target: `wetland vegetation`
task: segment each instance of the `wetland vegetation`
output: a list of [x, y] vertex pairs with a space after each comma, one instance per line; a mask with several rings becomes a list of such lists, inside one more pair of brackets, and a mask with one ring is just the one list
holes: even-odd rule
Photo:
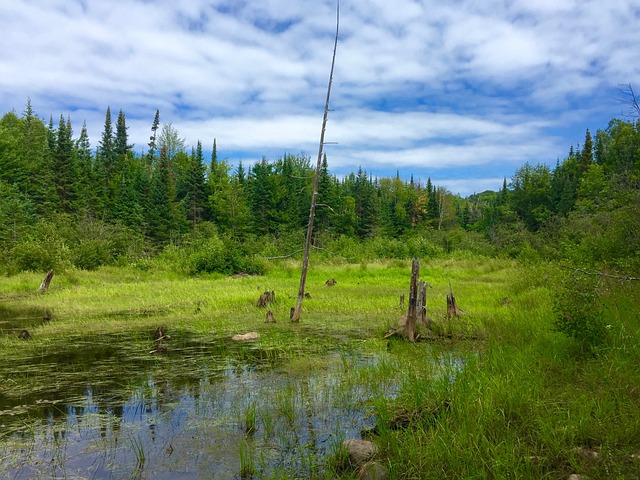
[[[374, 473], [394, 479], [443, 478], [494, 479], [640, 478], [640, 122], [614, 119], [556, 164], [523, 165], [502, 188], [462, 198], [428, 181], [374, 178], [362, 169], [343, 178], [330, 175], [325, 156], [320, 177], [311, 262], [300, 324], [289, 322], [300, 276], [299, 252], [304, 242], [313, 174], [307, 156], [288, 154], [273, 162], [263, 159], [246, 168], [218, 159], [216, 141], [206, 166], [201, 142], [189, 153], [175, 128], [154, 118], [148, 152], [137, 154], [128, 142], [125, 115], [120, 110], [114, 132], [109, 108], [99, 146], [92, 151], [86, 127], [75, 140], [70, 117], [46, 125], [28, 105], [21, 116], [9, 111], [0, 121], [0, 478], [360, 478]], [[399, 306], [399, 296], [408, 294], [412, 257], [421, 258], [421, 279], [427, 282], [427, 312], [434, 322], [416, 343], [386, 335], [407, 312]], [[365, 438], [376, 444], [376, 469], [365, 472], [351, 462], [343, 440]], [[446, 299], [451, 284], [463, 316], [447, 319]], [[46, 294], [36, 290], [50, 268], [56, 273]], [[235, 342], [234, 334], [259, 333], [251, 342]]]
[[[421, 277], [429, 282], [428, 311], [438, 326], [460, 333], [474, 333], [476, 341], [436, 338], [414, 343], [383, 337], [404, 313], [397, 298], [408, 290], [410, 261], [315, 265], [310, 272], [303, 322], [293, 325], [287, 320], [298, 280], [295, 262], [283, 261], [262, 276], [180, 278], [146, 269], [105, 267], [91, 272], [70, 270], [55, 277], [47, 294], [36, 294], [41, 276], [28, 272], [0, 279], [2, 295], [0, 418], [0, 470], [5, 478], [355, 478], [358, 472], [346, 463], [341, 441], [364, 436], [378, 445], [378, 460], [393, 478], [566, 478], [575, 471], [597, 478], [633, 478], [640, 467], [640, 406], [637, 401], [640, 377], [635, 366], [639, 357], [636, 284], [611, 279], [604, 283], [608, 338], [598, 351], [585, 352], [583, 344], [554, 329], [553, 293], [562, 272], [548, 264], [527, 264], [511, 259], [452, 258], [423, 261]], [[277, 323], [264, 323], [265, 310], [255, 304], [264, 289], [278, 292], [272, 308]], [[450, 279], [464, 316], [447, 320], [445, 311]], [[166, 354], [156, 355], [153, 333], [160, 324], [166, 330]], [[233, 333], [259, 331], [259, 340], [245, 343], [231, 342]], [[30, 330], [31, 341], [16, 338], [21, 328]], [[325, 287], [326, 278], [336, 278], [337, 286]], [[51, 320], [41, 320], [47, 310]]]

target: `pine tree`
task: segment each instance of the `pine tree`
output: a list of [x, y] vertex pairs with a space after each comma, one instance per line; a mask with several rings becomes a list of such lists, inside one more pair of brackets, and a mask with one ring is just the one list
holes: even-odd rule
[[128, 145], [128, 136], [125, 116], [124, 112], [120, 110], [117, 118], [116, 127], [116, 132], [113, 147], [115, 159], [114, 175], [126, 168], [125, 165], [133, 155], [133, 145]]
[[198, 140], [196, 148], [189, 157], [189, 161], [187, 169], [184, 173], [184, 179], [182, 182], [184, 191], [181, 200], [186, 211], [187, 217], [194, 227], [202, 220], [205, 207], [205, 197], [206, 193], [205, 182], [205, 169], [203, 161], [202, 143]]
[[249, 172], [247, 184], [248, 201], [252, 216], [252, 223], [253, 231], [259, 235], [270, 233], [275, 233], [277, 229], [277, 214], [274, 201], [276, 197], [273, 178], [273, 166], [263, 157], [261, 161], [253, 165]]
[[151, 180], [146, 211], [147, 215], [148, 235], [159, 243], [167, 243], [179, 230], [180, 220], [178, 215], [178, 211], [175, 200], [176, 193], [175, 182], [171, 173], [167, 147], [165, 144], [161, 149], [158, 163]]
[[114, 147], [114, 140], [111, 117], [110, 107], [108, 107], [106, 112], [104, 129], [96, 153], [96, 162], [101, 164], [97, 170], [105, 176], [100, 180], [105, 183], [104, 187], [107, 193], [107, 199], [110, 199], [111, 195], [111, 190], [110, 183], [115, 171], [116, 157]]
[[76, 172], [74, 144], [72, 138], [72, 131], [70, 119], [66, 122], [61, 114], [57, 132], [56, 147], [53, 163], [58, 206], [66, 213], [71, 213], [74, 209], [76, 197]]
[[80, 135], [75, 144], [76, 158], [76, 181], [77, 189], [76, 210], [79, 212], [85, 212], [90, 209], [95, 212], [94, 208], [95, 204], [95, 193], [92, 183], [92, 164], [93, 162], [91, 148], [85, 120], [83, 124]]
[[353, 196], [355, 201], [356, 215], [356, 233], [360, 238], [374, 236], [377, 230], [378, 226], [379, 211], [377, 193], [371, 178], [368, 178], [366, 172], [360, 167], [353, 186]]
[[593, 143], [591, 135], [589, 129], [586, 129], [585, 143], [581, 153], [579, 157], [580, 170], [580, 174], [584, 174], [589, 168], [593, 162], [594, 158], [593, 149]]
[[318, 186], [318, 200], [316, 214], [316, 220], [314, 224], [316, 235], [321, 233], [330, 231], [331, 227], [331, 218], [336, 214], [337, 208], [335, 186], [333, 181], [328, 172], [328, 165], [326, 153], [323, 156]]

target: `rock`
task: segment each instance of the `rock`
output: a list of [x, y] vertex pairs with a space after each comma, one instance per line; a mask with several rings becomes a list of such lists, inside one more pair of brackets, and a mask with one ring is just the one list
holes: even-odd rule
[[249, 333], [241, 334], [237, 334], [232, 337], [232, 340], [237, 341], [251, 341], [259, 339], [260, 335], [258, 332], [247, 332]]
[[383, 465], [378, 462], [374, 461], [369, 461], [363, 465], [360, 469], [358, 473], [358, 478], [362, 480], [387, 480], [389, 477], [389, 473]]
[[351, 465], [358, 467], [362, 467], [374, 457], [377, 452], [377, 446], [372, 442], [367, 440], [351, 439], [343, 441], [343, 447], [347, 452]]
[[571, 474], [568, 478], [568, 480], [588, 480], [588, 477], [578, 474]]
[[600, 457], [599, 453], [595, 450], [590, 448], [583, 447], [583, 448], [579, 447], [575, 449], [575, 454], [583, 460], [587, 462], [595, 463], [599, 461]]

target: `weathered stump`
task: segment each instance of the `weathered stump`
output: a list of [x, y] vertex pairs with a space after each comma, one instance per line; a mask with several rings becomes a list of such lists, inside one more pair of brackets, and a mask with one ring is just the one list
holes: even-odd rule
[[260, 295], [257, 305], [259, 307], [265, 307], [270, 304], [274, 302], [275, 302], [275, 292], [273, 291], [265, 291], [264, 293]]
[[451, 318], [452, 317], [458, 317], [462, 315], [462, 312], [457, 305], [455, 297], [452, 288], [451, 283], [449, 280], [450, 293], [447, 297], [447, 317]]
[[405, 296], [403, 293], [399, 298], [399, 305], [401, 309], [404, 309], [405, 307]]
[[23, 329], [18, 336], [19, 339], [24, 340], [29, 340], [32, 338], [28, 331], [25, 329]]
[[331, 287], [336, 285], [337, 283], [337, 281], [336, 280], [332, 278], [327, 280], [324, 285], [325, 286]]
[[273, 312], [270, 310], [268, 310], [266, 314], [266, 318], [265, 323], [274, 323], [276, 322]]
[[43, 294], [46, 292], [54, 275], [54, 270], [52, 269], [53, 270], [49, 270], [46, 276], [43, 280], [38, 290], [38, 293]]
[[164, 327], [163, 326], [159, 326], [155, 331], [153, 337], [154, 342], [159, 342], [166, 338]]

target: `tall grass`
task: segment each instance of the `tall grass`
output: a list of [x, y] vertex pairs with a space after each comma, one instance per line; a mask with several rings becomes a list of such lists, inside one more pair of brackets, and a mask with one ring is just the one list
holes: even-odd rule
[[[155, 328], [162, 324], [172, 338], [206, 343], [231, 356], [280, 361], [290, 381], [269, 392], [268, 405], [253, 399], [239, 407], [237, 424], [247, 437], [239, 446], [241, 476], [287, 477], [295, 470], [264, 467], [263, 452], [251, 440], [252, 434], [297, 452], [296, 467], [315, 478], [354, 478], [355, 471], [339, 469], [339, 458], [323, 466], [312, 447], [315, 428], [309, 419], [320, 417], [325, 406], [365, 408], [371, 427], [362, 433], [378, 444], [382, 463], [388, 467], [391, 478], [566, 478], [573, 472], [596, 478], [637, 478], [640, 447], [640, 302], [640, 287], [633, 283], [611, 283], [600, 293], [608, 331], [605, 345], [586, 356], [578, 341], [556, 331], [553, 304], [558, 274], [551, 265], [521, 265], [512, 260], [475, 258], [422, 259], [421, 277], [431, 285], [427, 294], [427, 310], [437, 327], [477, 339], [443, 338], [409, 345], [404, 339], [382, 339], [405, 312], [399, 307], [399, 296], [408, 292], [410, 267], [408, 260], [319, 263], [317, 255], [311, 261], [301, 324], [292, 326], [287, 319], [298, 287], [299, 262], [275, 262], [267, 275], [244, 277], [186, 277], [151, 269], [103, 267], [91, 272], [69, 270], [55, 277], [47, 295], [34, 294], [43, 275], [28, 273], [0, 278], [0, 297], [6, 312], [27, 317], [33, 339], [25, 343], [7, 329], [0, 336], [0, 362], [27, 365], [30, 359], [62, 352], [69, 358], [100, 336], [116, 342], [119, 354], [148, 356]], [[0, 393], [5, 398], [19, 397], [43, 379], [26, 367], [21, 373], [4, 371]], [[261, 292], [274, 289], [277, 299], [270, 307], [278, 322], [265, 325], [265, 310], [255, 306]], [[262, 334], [259, 342], [250, 346], [233, 346], [227, 341], [232, 334], [254, 330]], [[448, 321], [445, 314], [450, 282], [464, 315]], [[310, 380], [309, 372], [326, 372], [325, 380]], [[139, 461], [145, 446], [131, 442]], [[51, 311], [52, 320], [44, 323], [39, 312]], [[324, 286], [329, 277], [338, 280], [335, 287]], [[337, 443], [332, 447], [338, 457], [344, 454]]]

